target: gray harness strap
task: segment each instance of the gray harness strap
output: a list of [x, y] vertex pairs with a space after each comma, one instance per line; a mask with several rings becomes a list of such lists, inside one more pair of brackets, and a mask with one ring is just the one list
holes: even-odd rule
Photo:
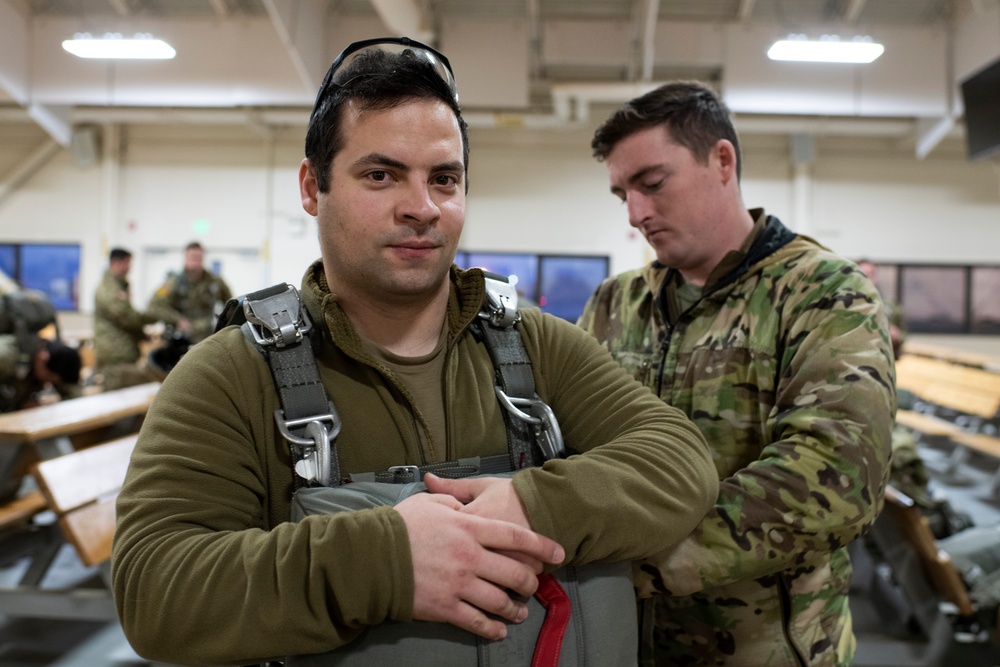
[[[255, 345], [269, 364], [282, 407], [274, 413], [278, 429], [290, 445], [295, 463], [296, 485], [338, 486], [342, 481], [335, 441], [341, 427], [341, 421], [321, 382], [309, 336], [312, 323], [296, 289], [290, 285], [281, 284], [229, 301], [219, 318], [217, 330], [231, 324], [241, 324], [244, 335]], [[464, 477], [481, 474], [494, 474], [539, 465], [545, 460], [561, 456], [563, 451], [562, 436], [553, 412], [536, 394], [530, 363], [518, 330], [514, 326], [519, 320], [516, 291], [505, 277], [486, 272], [486, 302], [472, 329], [474, 336], [485, 344], [496, 369], [496, 393], [503, 407], [508, 437], [508, 454], [417, 466], [395, 466], [386, 471], [350, 475], [352, 481], [382, 481], [400, 483], [419, 481], [425, 471], [448, 477]]]

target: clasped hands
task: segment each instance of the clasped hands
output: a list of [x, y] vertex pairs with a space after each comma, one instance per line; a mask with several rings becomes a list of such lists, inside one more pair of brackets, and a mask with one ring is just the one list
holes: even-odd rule
[[503, 639], [507, 635], [506, 623], [486, 615], [491, 614], [514, 623], [522, 622], [527, 616], [527, 605], [510, 597], [508, 590], [529, 598], [537, 588], [537, 576], [546, 564], [560, 564], [565, 557], [564, 549], [555, 541], [532, 531], [524, 508], [509, 478], [493, 477], [447, 480], [429, 474], [424, 477], [429, 493], [413, 495], [396, 506], [406, 525], [410, 542], [414, 571], [413, 619], [449, 623], [487, 639]]

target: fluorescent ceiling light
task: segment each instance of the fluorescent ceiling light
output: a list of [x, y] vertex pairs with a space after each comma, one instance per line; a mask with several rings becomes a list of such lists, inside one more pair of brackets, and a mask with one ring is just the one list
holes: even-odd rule
[[843, 42], [839, 37], [826, 35], [817, 40], [809, 40], [801, 35], [794, 35], [786, 39], [775, 42], [767, 52], [768, 57], [773, 60], [812, 62], [843, 63], [870, 63], [884, 53], [884, 46], [866, 37], [857, 37]]
[[177, 52], [167, 43], [148, 34], [137, 34], [133, 37], [124, 37], [119, 33], [107, 33], [100, 37], [94, 37], [86, 33], [82, 33], [62, 42], [63, 49], [72, 54], [82, 58], [119, 59], [173, 59]]

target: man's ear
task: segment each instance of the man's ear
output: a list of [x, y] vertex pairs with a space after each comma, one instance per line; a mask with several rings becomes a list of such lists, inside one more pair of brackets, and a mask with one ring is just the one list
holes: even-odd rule
[[315, 217], [318, 213], [318, 199], [319, 191], [314, 168], [308, 158], [305, 158], [300, 165], [299, 176], [300, 194], [303, 208], [308, 214]]
[[724, 139], [720, 139], [715, 145], [712, 152], [718, 163], [723, 183], [727, 183], [732, 179], [737, 179], [737, 162], [738, 158], [735, 146], [728, 140]]

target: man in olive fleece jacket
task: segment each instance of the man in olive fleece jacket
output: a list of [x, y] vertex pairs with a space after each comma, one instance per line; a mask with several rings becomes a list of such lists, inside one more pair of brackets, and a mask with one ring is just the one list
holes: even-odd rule
[[[119, 500], [113, 564], [115, 598], [126, 636], [141, 655], [164, 662], [244, 664], [287, 655], [345, 649], [366, 628], [392, 619], [447, 622], [491, 640], [503, 640], [507, 623], [523, 620], [527, 608], [508, 591], [530, 596], [545, 565], [628, 560], [649, 556], [679, 542], [702, 519], [719, 489], [706, 443], [692, 423], [628, 376], [593, 339], [566, 321], [530, 309], [518, 323], [538, 393], [557, 414], [570, 456], [517, 472], [512, 478], [424, 479], [431, 493], [415, 495], [396, 506], [288, 521], [294, 480], [289, 449], [272, 417], [280, 405], [268, 365], [238, 329], [230, 327], [193, 348], [167, 378], [148, 414]], [[468, 138], [447, 69], [424, 46], [411, 43], [399, 54], [388, 45], [362, 48], [333, 64], [313, 111], [299, 180], [303, 207], [318, 220], [323, 259], [305, 272], [302, 299], [317, 327], [314, 346], [322, 383], [344, 422], [336, 442], [342, 474], [507, 452], [507, 437], [489, 353], [469, 332], [485, 296], [483, 274], [452, 267], [465, 213]]]

